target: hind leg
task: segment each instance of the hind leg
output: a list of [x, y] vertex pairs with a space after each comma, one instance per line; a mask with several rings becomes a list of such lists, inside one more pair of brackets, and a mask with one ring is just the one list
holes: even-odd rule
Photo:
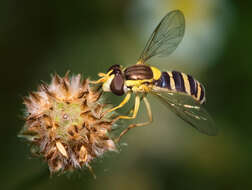
[[[123, 131], [122, 131], [120, 135], [116, 140], [116, 142], [119, 142], [122, 136], [126, 134], [129, 130], [136, 127], [145, 126], [149, 124], [153, 121], [152, 113], [150, 105], [146, 97], [143, 97], [144, 102], [147, 110], [149, 120], [145, 122], [134, 124], [129, 125], [128, 128], [127, 128]], [[133, 113], [133, 117], [135, 112], [136, 115], [136, 106], [138, 106], [137, 110], [138, 112], [139, 105], [136, 105], [137, 101], [135, 104], [135, 108]]]

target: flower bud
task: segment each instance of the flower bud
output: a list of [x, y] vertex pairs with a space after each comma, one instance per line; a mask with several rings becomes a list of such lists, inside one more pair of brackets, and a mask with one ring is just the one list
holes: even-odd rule
[[67, 73], [66, 76], [62, 78], [57, 75], [53, 75], [51, 85], [44, 84], [40, 85], [37, 92], [31, 92], [28, 96], [24, 98], [24, 102], [26, 109], [25, 124], [19, 135], [19, 136], [28, 140], [32, 146], [32, 154], [41, 156], [47, 161], [49, 168], [52, 173], [57, 172], [62, 172], [87, 167], [91, 169], [90, 162], [96, 158], [101, 156], [108, 151], [116, 151], [116, 146], [109, 134], [116, 119], [113, 118], [113, 114], [104, 114], [107, 108], [100, 100], [102, 91], [90, 87], [89, 80], [82, 80], [80, 75], [69, 77]]

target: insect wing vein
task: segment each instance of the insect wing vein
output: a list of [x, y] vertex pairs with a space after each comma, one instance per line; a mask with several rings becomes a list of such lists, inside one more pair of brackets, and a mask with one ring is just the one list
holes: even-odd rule
[[143, 63], [149, 59], [154, 56], [166, 56], [171, 54], [177, 47], [183, 38], [185, 29], [185, 21], [184, 16], [182, 12], [178, 10], [174, 10], [174, 11], [169, 12], [161, 21], [155, 29], [151, 35], [141, 55], [139, 60]]
[[173, 112], [178, 116], [200, 132], [210, 136], [214, 136], [217, 135], [217, 128], [215, 128], [214, 123], [214, 122], [211, 117], [205, 109], [197, 102], [191, 97], [189, 95], [180, 93], [178, 92], [170, 92], [170, 90], [166, 90], [157, 88], [150, 93], [156, 97], [163, 103]]

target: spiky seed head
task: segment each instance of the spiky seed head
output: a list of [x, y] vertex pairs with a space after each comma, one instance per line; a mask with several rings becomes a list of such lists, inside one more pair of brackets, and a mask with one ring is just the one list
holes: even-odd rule
[[56, 74], [52, 77], [52, 81], [50, 85], [44, 84], [40, 85], [37, 92], [31, 92], [28, 97], [24, 97], [24, 102], [26, 109], [25, 124], [19, 135], [21, 137], [26, 138], [32, 145], [32, 152], [36, 155], [42, 156], [48, 163], [51, 172], [62, 172], [81, 168], [86, 166], [90, 169], [90, 162], [94, 159], [101, 156], [107, 151], [116, 151], [116, 146], [113, 140], [110, 138], [109, 133], [116, 119], [111, 118], [113, 115], [104, 114], [106, 110], [106, 106], [100, 102], [101, 92], [90, 87], [88, 79], [82, 80], [80, 75], [69, 77], [68, 73], [62, 78]]

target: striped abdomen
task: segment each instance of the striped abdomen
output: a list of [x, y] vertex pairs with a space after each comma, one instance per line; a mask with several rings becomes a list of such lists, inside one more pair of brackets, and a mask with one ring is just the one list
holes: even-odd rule
[[169, 72], [162, 72], [161, 77], [157, 80], [154, 81], [154, 85], [162, 88], [166, 88], [171, 90], [180, 92], [185, 93], [191, 96], [197, 101], [201, 104], [205, 102], [205, 91], [203, 85], [201, 84], [195, 79], [191, 76], [181, 72], [176, 71], [173, 71]]

